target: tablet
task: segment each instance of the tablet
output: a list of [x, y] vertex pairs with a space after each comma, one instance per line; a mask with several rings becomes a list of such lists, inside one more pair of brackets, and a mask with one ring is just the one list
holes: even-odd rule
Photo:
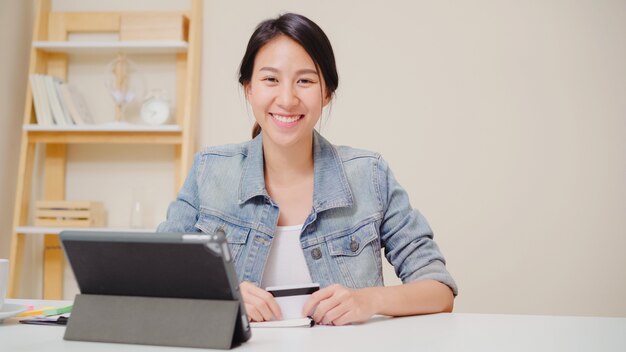
[[108, 232], [78, 231], [74, 230], [60, 232], [61, 243], [82, 294], [128, 296], [224, 300], [239, 301], [240, 307], [235, 332], [235, 339], [240, 343], [249, 340], [251, 333], [239, 287], [238, 280], [224, 233], [220, 231], [212, 235], [203, 234]]

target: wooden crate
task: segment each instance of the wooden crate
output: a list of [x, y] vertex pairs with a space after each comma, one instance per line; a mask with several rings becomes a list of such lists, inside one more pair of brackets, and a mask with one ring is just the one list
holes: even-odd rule
[[122, 13], [120, 21], [120, 41], [147, 40], [177, 40], [188, 41], [188, 19], [184, 14], [180, 13], [148, 12], [140, 13]]
[[105, 214], [102, 202], [78, 201], [37, 201], [35, 212], [35, 226], [50, 227], [102, 227], [105, 223]]

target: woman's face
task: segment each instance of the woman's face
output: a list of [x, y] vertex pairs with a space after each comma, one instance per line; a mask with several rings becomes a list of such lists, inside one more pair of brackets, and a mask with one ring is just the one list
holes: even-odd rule
[[322, 76], [318, 75], [314, 62], [305, 50], [298, 43], [286, 36], [280, 35], [270, 41], [259, 50], [255, 59], [251, 80], [245, 87], [247, 98], [252, 108], [256, 120], [263, 130], [264, 143], [272, 143], [280, 147], [292, 147], [311, 142], [313, 128], [319, 119], [323, 108], [330, 100], [326, 93], [325, 83]]

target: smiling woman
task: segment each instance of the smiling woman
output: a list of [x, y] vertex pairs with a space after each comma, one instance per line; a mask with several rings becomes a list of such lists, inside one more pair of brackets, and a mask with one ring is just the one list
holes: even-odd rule
[[[377, 153], [348, 147], [335, 147], [313, 129], [338, 86], [338, 77], [331, 43], [322, 30], [307, 17], [288, 13], [261, 23], [252, 35], [241, 63], [239, 79], [256, 120], [252, 140], [241, 144], [211, 147], [196, 155], [193, 167], [176, 200], [170, 205], [167, 220], [159, 226], [159, 231], [182, 232], [198, 231], [208, 233], [221, 229], [225, 231], [233, 256], [247, 313], [255, 322], [283, 318], [275, 298], [262, 287], [319, 283], [320, 287], [302, 307], [302, 316], [311, 315], [318, 323], [336, 325], [367, 321], [373, 314], [410, 315], [451, 311], [457, 290], [456, 284], [445, 268], [445, 261], [433, 239], [433, 234], [425, 218], [411, 206], [406, 192], [397, 182], [387, 164]], [[384, 247], [387, 259], [405, 284], [393, 287], [383, 287], [381, 253]]]

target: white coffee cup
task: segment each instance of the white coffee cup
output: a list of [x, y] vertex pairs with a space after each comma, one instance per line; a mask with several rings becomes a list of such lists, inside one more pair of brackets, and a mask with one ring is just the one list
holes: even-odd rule
[[9, 263], [8, 259], [0, 259], [0, 311], [4, 305], [4, 301], [6, 294], [8, 284], [9, 268]]

